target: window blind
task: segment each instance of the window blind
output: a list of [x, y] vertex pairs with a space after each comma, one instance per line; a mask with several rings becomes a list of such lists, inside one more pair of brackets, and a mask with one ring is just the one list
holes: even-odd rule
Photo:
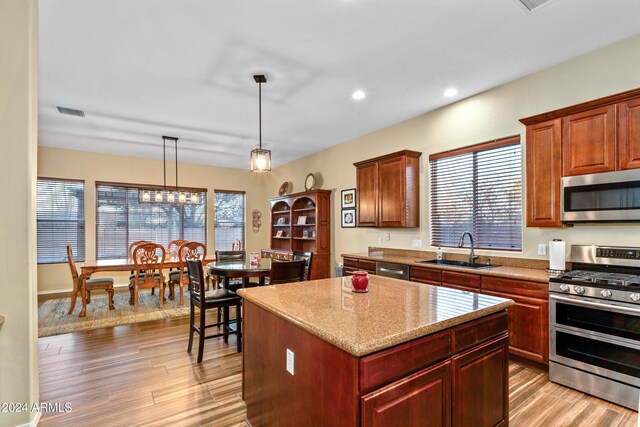
[[66, 246], [71, 245], [75, 261], [85, 261], [85, 220], [84, 197], [84, 182], [78, 181], [60, 180], [40, 178], [37, 182], [37, 259], [39, 264], [67, 262]]
[[242, 248], [245, 248], [244, 236], [245, 220], [244, 203], [245, 196], [244, 192], [236, 192], [221, 190], [215, 190], [214, 195], [214, 241], [215, 250], [231, 250], [234, 241], [239, 239], [242, 243]]
[[[502, 140], [454, 151], [450, 156], [446, 153], [430, 156], [431, 196], [431, 245], [436, 246], [457, 247], [462, 233], [468, 230], [473, 235], [475, 247], [487, 249], [522, 250], [522, 195], [521, 150], [519, 137], [512, 137]], [[469, 245], [466, 238], [465, 245]]]
[[139, 201], [138, 193], [140, 189], [132, 186], [112, 184], [96, 184], [97, 211], [96, 216], [96, 259], [127, 258], [129, 245], [135, 241], [146, 240], [161, 244], [166, 248], [171, 240], [182, 239], [206, 243], [206, 192], [198, 192], [198, 203], [177, 204], [159, 203], [144, 203]]

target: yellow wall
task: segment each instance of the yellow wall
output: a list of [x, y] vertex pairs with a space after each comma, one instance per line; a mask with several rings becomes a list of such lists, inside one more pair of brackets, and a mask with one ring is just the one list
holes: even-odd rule
[[38, 37], [37, 0], [3, 0], [0, 4], [0, 100], [0, 128], [2, 132], [0, 139], [0, 192], [5, 206], [0, 212], [0, 270], [3, 276], [0, 282], [0, 315], [6, 316], [6, 320], [0, 328], [0, 402], [27, 404], [28, 412], [0, 412], [0, 427], [26, 424], [35, 420], [38, 412], [30, 412], [31, 405], [38, 400], [38, 358], [37, 333], [35, 199], [37, 134], [37, 81], [37, 49]]
[[[429, 248], [428, 158], [430, 154], [512, 135], [520, 134], [524, 143], [525, 129], [518, 119], [634, 88], [640, 87], [640, 35], [626, 40], [469, 98], [443, 108], [374, 132], [274, 169], [269, 193], [274, 193], [281, 181], [290, 180], [299, 188], [308, 172], [321, 172], [324, 182], [323, 188], [333, 189], [333, 222], [332, 247], [333, 259], [340, 261], [340, 253], [365, 251], [368, 246], [378, 245], [378, 238], [390, 233], [390, 241], [383, 240], [383, 246], [405, 248], [411, 248], [413, 239], [422, 239], [423, 248]], [[422, 152], [420, 177], [421, 191], [420, 213], [421, 227], [417, 229], [340, 229], [340, 190], [355, 187], [356, 180], [354, 162], [397, 151], [402, 149], [409, 149]], [[525, 228], [523, 234], [523, 253], [504, 252], [500, 254], [537, 258], [537, 244], [556, 238], [567, 240], [567, 249], [570, 244], [609, 244], [638, 246], [639, 229], [637, 225], [583, 225], [568, 229]], [[464, 250], [446, 248], [445, 252], [469, 252]], [[501, 252], [478, 251], [482, 254], [497, 254]], [[380, 100], [369, 99], [363, 102], [384, 102]], [[369, 88], [373, 94], [376, 88]], [[459, 88], [464, 89], [462, 81]]]
[[[162, 184], [162, 161], [51, 148], [40, 147], [38, 151], [38, 177], [81, 179], [85, 181], [86, 259], [95, 259], [96, 252], [95, 237], [96, 206], [95, 195], [95, 181], [102, 181], [148, 184]], [[247, 169], [234, 169], [179, 163], [179, 185], [208, 188], [207, 213], [207, 241], [208, 251], [213, 254], [214, 231], [213, 222], [213, 201], [214, 189], [246, 191], [246, 251], [256, 251], [269, 246], [268, 207], [269, 195], [264, 192], [266, 175], [252, 173]], [[46, 264], [38, 266], [38, 293], [45, 293], [65, 291], [71, 290], [72, 284], [68, 264]], [[252, 220], [251, 212], [255, 209], [261, 210], [266, 216], [263, 220], [263, 225], [258, 233], [254, 233], [251, 226]], [[116, 278], [116, 284], [126, 284], [128, 274], [106, 273], [102, 275]], [[168, 181], [172, 182], [174, 175], [168, 175]]]

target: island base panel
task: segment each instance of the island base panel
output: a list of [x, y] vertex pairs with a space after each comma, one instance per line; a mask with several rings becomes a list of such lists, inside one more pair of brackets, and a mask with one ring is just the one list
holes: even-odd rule
[[[324, 426], [357, 426], [359, 421], [357, 382], [357, 359], [353, 356], [245, 299], [244, 303], [243, 334], [243, 397], [247, 406], [247, 419], [253, 427], [268, 426], [299, 426], [303, 425]], [[294, 352], [294, 376], [286, 370], [286, 349]]]

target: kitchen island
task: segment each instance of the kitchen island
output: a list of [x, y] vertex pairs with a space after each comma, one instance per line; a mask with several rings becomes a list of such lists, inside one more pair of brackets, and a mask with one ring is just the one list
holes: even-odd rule
[[243, 397], [247, 406], [247, 418], [253, 427], [272, 425], [383, 426], [508, 425], [508, 328], [507, 309], [513, 304], [511, 300], [469, 292], [375, 276], [370, 276], [369, 293], [357, 294], [351, 292], [350, 277], [336, 278], [239, 290], [244, 299], [243, 318]]

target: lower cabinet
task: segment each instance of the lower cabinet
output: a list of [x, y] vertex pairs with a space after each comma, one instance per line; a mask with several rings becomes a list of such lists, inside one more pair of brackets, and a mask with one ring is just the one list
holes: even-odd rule
[[423, 370], [366, 395], [361, 398], [362, 419], [360, 424], [364, 427], [384, 426], [425, 427], [451, 426], [451, 385], [452, 377], [450, 360]]
[[343, 257], [343, 275], [352, 275], [354, 271], [361, 270], [366, 271], [371, 274], [376, 274], [376, 262], [370, 260], [353, 258]]
[[[508, 425], [508, 338], [504, 336], [483, 345], [453, 357], [452, 362], [453, 417], [452, 426], [470, 426], [479, 427]], [[482, 392], [483, 388], [491, 393]]]

